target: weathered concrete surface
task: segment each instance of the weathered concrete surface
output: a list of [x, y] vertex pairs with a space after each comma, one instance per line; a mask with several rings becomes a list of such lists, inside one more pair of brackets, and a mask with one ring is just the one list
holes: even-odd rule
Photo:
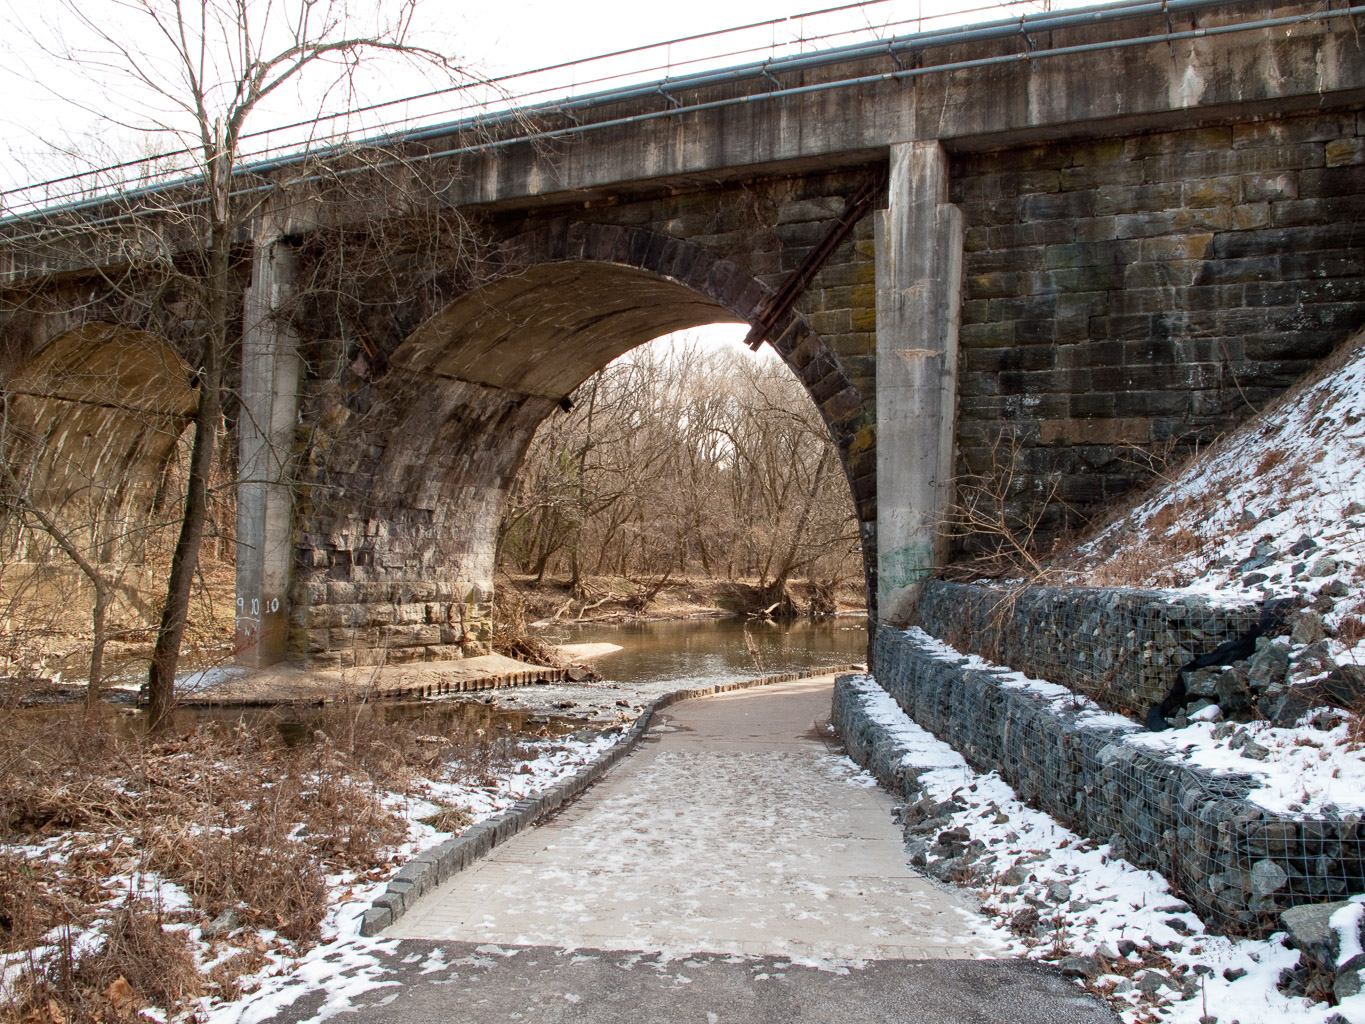
[[[679, 960], [630, 953], [405, 940], [383, 958], [378, 988], [356, 999], [354, 1010], [331, 1018], [339, 1024], [500, 1024], [509, 1021], [538, 1024], [940, 1024], [1117, 1024], [1118, 1019], [1103, 1005], [1047, 969], [1023, 961], [870, 961], [841, 968], [802, 966], [780, 957], [747, 958], [700, 955]], [[288, 1024], [314, 1018], [328, 998], [323, 991], [299, 999], [270, 1024]]]
[[908, 869], [901, 838], [889, 815], [894, 802], [828, 749], [821, 724], [828, 717], [833, 683], [829, 677], [686, 702], [664, 712], [649, 741], [588, 795], [557, 818], [506, 843], [478, 866], [461, 873], [385, 933], [397, 937], [610, 949], [876, 959], [984, 956], [995, 948], [966, 905]]
[[951, 500], [964, 228], [960, 210], [948, 202], [948, 156], [938, 142], [892, 146], [888, 207], [877, 222], [877, 419], [879, 426], [878, 465], [878, 619], [900, 625], [911, 618], [922, 582], [943, 562], [948, 543], [943, 520]]
[[[1168, 13], [1153, 5], [1134, 15], [1095, 19], [1092, 23], [970, 42], [942, 43], [929, 39], [896, 56], [886, 51], [833, 66], [771, 74], [766, 68], [729, 83], [576, 110], [573, 117], [589, 127], [566, 139], [511, 144], [496, 150], [462, 153], [465, 172], [449, 185], [453, 203], [535, 207], [618, 194], [619, 182], [652, 180], [670, 187], [856, 162], [899, 142], [939, 140], [953, 150], [988, 150], [1080, 135], [1112, 134], [1191, 127], [1255, 103], [1264, 114], [1320, 109], [1326, 95], [1343, 102], [1359, 101], [1365, 89], [1361, 42], [1345, 18], [1234, 33], [1166, 41], [1166, 34], [1303, 14], [1309, 7], [1300, 0], [1242, 0]], [[748, 101], [634, 121], [626, 120], [692, 104], [713, 103], [721, 98], [750, 97]], [[865, 77], [861, 85], [761, 99], [772, 92]], [[1084, 49], [1125, 37], [1150, 41], [1114, 49]], [[543, 123], [548, 131], [573, 123], [549, 113]], [[1010, 57], [1023, 58], [975, 68], [961, 63]], [[469, 145], [470, 139], [433, 140], [434, 147]], [[921, 71], [899, 81], [891, 76], [912, 64]]]
[[288, 474], [292, 459], [301, 370], [296, 335], [286, 319], [274, 315], [291, 300], [297, 272], [292, 248], [267, 226], [254, 241], [252, 279], [244, 297], [238, 437], [240, 470], [237, 494], [236, 577], [236, 639], [239, 663], [256, 669], [284, 658], [288, 642], [288, 597], [294, 558], [294, 521]]

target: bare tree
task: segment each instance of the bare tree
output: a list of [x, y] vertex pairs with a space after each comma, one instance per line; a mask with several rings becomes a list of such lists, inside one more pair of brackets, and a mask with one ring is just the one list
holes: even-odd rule
[[692, 340], [669, 339], [640, 347], [610, 365], [581, 388], [572, 412], [548, 420], [537, 434], [504, 516], [500, 551], [504, 563], [538, 577], [562, 568], [581, 591], [585, 565], [593, 575], [615, 574], [633, 581], [640, 594], [656, 590], [663, 580], [698, 569], [704, 576], [756, 579], [766, 605], [779, 601], [790, 611], [789, 581], [821, 575], [829, 584], [858, 575], [860, 562], [855, 514], [838, 456], [815, 407], [791, 373], [774, 359], [707, 350]]
[[[444, 55], [414, 43], [411, 34], [418, 0], [376, 0], [360, 29], [348, 0], [107, 0], [96, 6], [76, 0], [58, 0], [60, 34], [33, 35], [49, 56], [60, 59], [106, 90], [111, 82], [124, 87], [128, 105], [123, 111], [101, 103], [99, 114], [128, 131], [148, 133], [160, 149], [176, 152], [200, 201], [171, 210], [197, 241], [189, 259], [159, 261], [156, 269], [174, 280], [195, 326], [193, 373], [198, 396], [179, 533], [172, 557], [148, 681], [152, 722], [163, 721], [173, 706], [174, 682], [209, 504], [209, 484], [222, 424], [230, 332], [236, 296], [232, 247], [259, 208], [261, 180], [244, 181], [242, 147], [248, 124], [266, 101], [305, 78], [321, 80], [320, 95], [349, 94], [359, 70], [376, 56], [389, 55], [449, 76], [457, 73]], [[156, 201], [142, 192], [136, 200], [144, 212]]]
[[[74, 564], [95, 590], [92, 614], [92, 644], [89, 662], [89, 680], [86, 692], [86, 706], [92, 708], [98, 704], [102, 679], [102, 668], [107, 636], [106, 626], [110, 604], [114, 596], [116, 581], [104, 572], [82, 539], [71, 529], [65, 526], [38, 501], [33, 499], [28, 481], [19, 476], [9, 458], [0, 460], [0, 509], [19, 529], [38, 530], [46, 534]], [[9, 431], [0, 429], [0, 438]]]

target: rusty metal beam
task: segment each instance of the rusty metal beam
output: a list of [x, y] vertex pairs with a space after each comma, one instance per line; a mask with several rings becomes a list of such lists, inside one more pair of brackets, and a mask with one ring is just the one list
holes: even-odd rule
[[843, 213], [829, 227], [822, 238], [810, 251], [758, 316], [745, 339], [750, 348], [756, 351], [777, 322], [789, 312], [797, 299], [803, 294], [837, 248], [849, 235], [856, 224], [872, 207], [885, 190], [889, 170], [883, 166], [878, 168], [856, 194], [847, 200]]

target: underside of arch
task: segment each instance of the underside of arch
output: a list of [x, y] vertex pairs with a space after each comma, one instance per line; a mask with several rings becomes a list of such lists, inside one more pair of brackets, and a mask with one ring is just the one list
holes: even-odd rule
[[4, 416], [0, 446], [18, 481], [25, 500], [51, 514], [64, 527], [99, 539], [95, 556], [101, 560], [136, 558], [152, 507], [177, 444], [197, 405], [189, 368], [167, 343], [147, 333], [96, 321], [68, 331], [54, 339], [3, 383]]
[[732, 311], [678, 283], [635, 268], [603, 263], [573, 262], [535, 266], [458, 299], [420, 327], [394, 354], [393, 365], [418, 374], [429, 374], [557, 401], [572, 392], [582, 381], [620, 355], [660, 335], [715, 322], [739, 321]]

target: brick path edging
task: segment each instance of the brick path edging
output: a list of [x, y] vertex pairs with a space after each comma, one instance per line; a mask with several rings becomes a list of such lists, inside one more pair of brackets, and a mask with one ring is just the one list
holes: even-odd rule
[[395, 874], [384, 891], [362, 916], [360, 935], [369, 937], [380, 933], [453, 875], [476, 863], [500, 844], [568, 804], [628, 755], [646, 734], [655, 713], [678, 702], [706, 696], [865, 669], [861, 664], [834, 666], [788, 673], [775, 674], [706, 687], [675, 690], [652, 701], [618, 741], [578, 771], [538, 794], [521, 799], [506, 810], [464, 830], [460, 834], [418, 854]]

